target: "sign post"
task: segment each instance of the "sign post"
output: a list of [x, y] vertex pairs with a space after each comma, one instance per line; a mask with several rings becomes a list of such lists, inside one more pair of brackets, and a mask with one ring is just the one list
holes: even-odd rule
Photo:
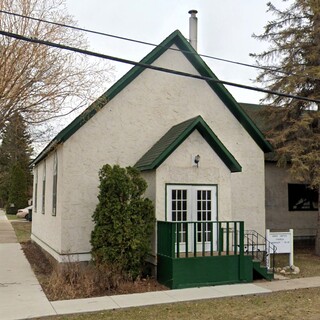
[[[266, 239], [271, 243], [277, 247], [277, 251], [276, 252], [277, 254], [282, 253], [289, 253], [289, 265], [290, 267], [294, 265], [294, 260], [293, 255], [294, 251], [293, 246], [293, 229], [291, 229], [287, 232], [271, 232], [268, 228], [266, 231]], [[270, 260], [268, 259], [267, 267], [270, 268]], [[268, 252], [268, 257], [270, 253], [271, 252]]]

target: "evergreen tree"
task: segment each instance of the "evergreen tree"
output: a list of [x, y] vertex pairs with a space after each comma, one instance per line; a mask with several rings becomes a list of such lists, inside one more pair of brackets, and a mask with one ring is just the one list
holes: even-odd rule
[[[270, 42], [270, 48], [260, 54], [252, 54], [260, 66], [266, 67], [256, 79], [261, 82], [271, 90], [313, 99], [320, 100], [320, 0], [295, 0], [286, 9], [280, 10], [268, 2], [268, 9], [276, 18], [272, 21], [268, 22], [262, 35], [253, 35], [256, 39]], [[267, 134], [277, 152], [279, 165], [288, 165], [289, 171], [293, 178], [301, 182], [306, 183], [319, 191], [320, 185], [320, 114], [319, 103], [308, 102], [296, 99], [291, 99], [269, 94], [265, 100], [272, 106], [267, 110], [270, 124], [272, 124], [272, 128]], [[320, 255], [320, 215], [319, 198], [318, 205], [318, 219], [316, 241], [316, 254]]]
[[0, 155], [0, 201], [4, 206], [13, 203], [16, 208], [27, 206], [27, 199], [31, 197], [32, 187], [32, 178], [31, 171], [29, 167], [30, 159], [32, 151], [30, 135], [29, 134], [25, 123], [21, 115], [15, 114], [6, 122], [4, 130], [1, 136]]
[[126, 273], [133, 279], [141, 275], [145, 260], [151, 248], [151, 237], [154, 227], [154, 210], [152, 202], [149, 199], [142, 197], [148, 185], [140, 175], [139, 171], [131, 167], [123, 168], [117, 165], [114, 166], [106, 165], [99, 171], [100, 184], [99, 202], [93, 215], [95, 226], [91, 236], [92, 252], [93, 259], [97, 264], [110, 263]]
[[8, 202], [9, 205], [14, 204], [16, 209], [18, 208], [22, 208], [27, 206], [28, 194], [28, 188], [27, 181], [26, 177], [27, 173], [20, 165], [21, 164], [17, 163], [12, 166], [10, 171], [9, 174], [10, 179], [9, 179]]

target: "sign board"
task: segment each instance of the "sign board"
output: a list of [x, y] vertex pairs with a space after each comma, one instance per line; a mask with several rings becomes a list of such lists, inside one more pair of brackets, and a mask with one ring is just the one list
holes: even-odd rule
[[289, 253], [289, 265], [292, 266], [293, 264], [293, 229], [291, 229], [287, 232], [270, 232], [270, 230], [266, 230], [266, 237], [268, 241], [277, 247], [276, 254], [283, 253]]
[[271, 243], [277, 247], [277, 249], [276, 253], [290, 253], [291, 251], [291, 233], [289, 232], [270, 232], [267, 238]]

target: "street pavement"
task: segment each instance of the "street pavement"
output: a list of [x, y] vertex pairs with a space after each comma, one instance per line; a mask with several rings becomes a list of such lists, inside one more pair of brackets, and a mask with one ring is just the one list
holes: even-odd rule
[[211, 286], [207, 287], [184, 289], [170, 290], [124, 295], [109, 296], [81, 299], [54, 301], [50, 302], [46, 297], [23, 252], [20, 245], [17, 241], [13, 228], [0, 208], [0, 320], [15, 320], [58, 315], [99, 311], [142, 306], [188, 301], [206, 299], [210, 299], [226, 297], [269, 293], [284, 290], [291, 290], [303, 288], [320, 287], [320, 277], [279, 280], [240, 284]]

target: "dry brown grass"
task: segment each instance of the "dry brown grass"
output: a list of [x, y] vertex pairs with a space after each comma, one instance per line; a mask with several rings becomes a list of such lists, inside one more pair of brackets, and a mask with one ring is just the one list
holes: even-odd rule
[[21, 220], [13, 219], [15, 220], [10, 220], [12, 227], [13, 227], [17, 237], [19, 243], [20, 242], [21, 243], [26, 242], [30, 240], [31, 228], [31, 222], [25, 220]]
[[[300, 273], [296, 275], [292, 274], [286, 276], [293, 278], [300, 278], [307, 277], [320, 276], [320, 256], [316, 256], [313, 249], [309, 248], [310, 249], [304, 248], [305, 249], [299, 248], [294, 251], [294, 265], [299, 267]], [[289, 254], [280, 254], [275, 256], [275, 266], [282, 268], [289, 265]]]
[[125, 279], [121, 273], [115, 269], [107, 266], [96, 266], [90, 263], [81, 263], [67, 262], [62, 265], [58, 265], [55, 267], [48, 280], [46, 291], [51, 300], [64, 299], [72, 299], [80, 297], [84, 298], [102, 295], [108, 292], [108, 293], [115, 292], [119, 287], [121, 283], [125, 281]]
[[103, 266], [96, 266], [91, 263], [79, 263], [69, 262], [62, 264], [58, 264], [50, 255], [45, 252], [35, 243], [30, 241], [31, 223], [26, 221], [13, 221], [12, 225], [25, 254], [41, 285], [49, 300], [56, 300], [82, 298], [97, 296], [143, 292], [163, 290], [167, 288], [159, 284], [156, 280], [151, 278], [143, 279], [139, 279], [133, 282], [127, 279], [125, 275], [121, 273], [117, 267]]
[[168, 289], [161, 285], [155, 280], [151, 278], [143, 279], [139, 279], [133, 282], [126, 278], [124, 274], [120, 272], [118, 268], [105, 265], [96, 266], [91, 263], [80, 263], [70, 262], [59, 264], [47, 254], [36, 244], [30, 241], [22, 244], [23, 249], [41, 285], [49, 300], [60, 300], [91, 297], [96, 296], [110, 295], [143, 292], [163, 290]]
[[[92, 264], [76, 263], [66, 263], [63, 268], [57, 264], [50, 256], [44, 253], [39, 246], [30, 241], [30, 235], [31, 223], [22, 221], [12, 223], [24, 251], [44, 291], [50, 300], [55, 300], [79, 298], [107, 295], [122, 294], [163, 290], [167, 289], [152, 278], [146, 279], [140, 279], [134, 282], [128, 280], [120, 274], [116, 268], [113, 269], [105, 267], [96, 268]], [[301, 272], [297, 275], [288, 275], [292, 278], [297, 277], [305, 277], [320, 276], [320, 257], [314, 255], [312, 249], [299, 249], [295, 251], [294, 264], [300, 268]], [[283, 267], [288, 265], [288, 255], [276, 255], [276, 266]]]
[[[63, 264], [57, 264], [52, 258], [43, 252], [39, 246], [29, 241], [22, 245], [25, 253], [38, 278], [41, 285], [49, 300], [59, 300], [81, 298], [108, 295], [123, 294], [163, 290], [168, 289], [161, 285], [154, 279], [139, 279], [134, 282], [130, 281], [115, 268], [104, 266], [97, 267], [90, 263], [74, 263], [70, 262]], [[295, 254], [295, 264], [300, 267], [301, 271], [300, 275], [291, 275], [288, 277], [299, 277], [320, 276], [320, 257], [314, 255], [311, 250], [297, 250]], [[284, 266], [288, 264], [288, 255], [278, 255], [275, 262], [279, 266]]]

